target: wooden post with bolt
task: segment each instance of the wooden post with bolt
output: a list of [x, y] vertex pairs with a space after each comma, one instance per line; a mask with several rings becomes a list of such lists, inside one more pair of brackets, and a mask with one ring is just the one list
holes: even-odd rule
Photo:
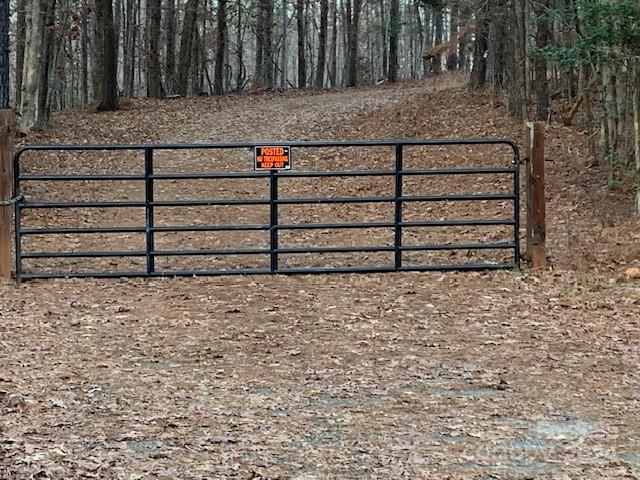
[[10, 279], [12, 267], [11, 256], [11, 250], [12, 240], [11, 231], [12, 209], [13, 205], [9, 202], [12, 198], [13, 173], [12, 164], [13, 139], [11, 130], [13, 122], [13, 111], [9, 109], [0, 109], [0, 201], [4, 201], [0, 205], [0, 279]]
[[532, 268], [545, 268], [546, 262], [545, 178], [545, 124], [541, 122], [527, 122], [526, 127], [526, 153], [527, 157], [526, 168], [526, 176], [527, 188], [526, 197], [527, 217], [526, 240], [526, 254]]

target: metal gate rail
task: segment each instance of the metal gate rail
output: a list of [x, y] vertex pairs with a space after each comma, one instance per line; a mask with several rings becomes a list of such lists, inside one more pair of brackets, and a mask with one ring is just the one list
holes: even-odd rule
[[[433, 140], [347, 141], [339, 142], [271, 142], [187, 144], [31, 145], [23, 147], [14, 153], [14, 197], [22, 198], [15, 205], [16, 277], [18, 281], [39, 278], [82, 277], [144, 277], [251, 274], [362, 273], [410, 271], [509, 269], [520, 268], [519, 230], [520, 226], [519, 209], [520, 192], [518, 147], [513, 141], [506, 139], [441, 139]], [[393, 147], [395, 151], [394, 169], [390, 170], [300, 171], [167, 173], [154, 173], [154, 152], [164, 150], [252, 149], [265, 144], [284, 145], [297, 149], [325, 147]], [[23, 174], [20, 167], [21, 156], [29, 151], [144, 151], [144, 174]], [[407, 169], [403, 167], [403, 147], [448, 145], [505, 145], [513, 150], [513, 160], [510, 166], [491, 168], [451, 168]], [[144, 181], [144, 200], [56, 202], [30, 201], [21, 189], [24, 182], [124, 181]], [[157, 180], [256, 179], [269, 178], [269, 198], [240, 199], [154, 200], [154, 186]], [[145, 225], [114, 227], [22, 227], [22, 211], [30, 209], [74, 209], [79, 208], [145, 208]], [[282, 178], [317, 178], [321, 177], [388, 177], [394, 186], [394, 194], [385, 196], [301, 197], [279, 198], [278, 180]], [[225, 206], [226, 205], [269, 205], [269, 222], [257, 224], [232, 224], [155, 226], [153, 209], [160, 207]], [[392, 203], [394, 207], [393, 219], [382, 221], [343, 223], [279, 223], [278, 209], [279, 205], [360, 204], [365, 203]], [[403, 179], [411, 176], [488, 175], [511, 174], [513, 187], [510, 193], [435, 195], [403, 195]], [[71, 251], [22, 251], [22, 237], [37, 235], [79, 235], [100, 233], [145, 233], [145, 250]], [[513, 217], [501, 219], [403, 221], [403, 205], [411, 202], [482, 201], [509, 200], [513, 205]], [[322, 247], [279, 247], [278, 232], [287, 230], [342, 229], [366, 229], [389, 228], [394, 230], [393, 245]], [[239, 248], [160, 250], [155, 248], [154, 237], [155, 232], [219, 232], [223, 231], [266, 231], [270, 232], [268, 248]], [[506, 226], [514, 228], [511, 241], [487, 243], [455, 243], [403, 245], [403, 229], [413, 227]], [[101, 257], [146, 257], [146, 269], [138, 271], [23, 272], [23, 259], [70, 258], [97, 258]], [[159, 257], [200, 256], [206, 255], [268, 255], [269, 268], [204, 269], [200, 270], [156, 270], [155, 259]], [[279, 254], [360, 253], [364, 252], [393, 252], [393, 262], [385, 265], [354, 267], [280, 267]], [[486, 250], [508, 249], [513, 252], [512, 261], [505, 263], [433, 264], [403, 264], [403, 252], [457, 250]]]

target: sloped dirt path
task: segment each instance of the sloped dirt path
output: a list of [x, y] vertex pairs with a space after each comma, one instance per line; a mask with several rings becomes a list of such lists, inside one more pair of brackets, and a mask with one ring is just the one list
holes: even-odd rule
[[[640, 348], [640, 292], [637, 284], [612, 282], [613, 275], [569, 269], [574, 259], [560, 230], [551, 229], [552, 253], [565, 268], [543, 273], [410, 274], [133, 280], [53, 280], [0, 285], [0, 478], [209, 479], [292, 478], [305, 479], [350, 478], [638, 478], [640, 474]], [[58, 116], [56, 129], [30, 141], [197, 141], [275, 138], [332, 138], [518, 135], [518, 126], [502, 123], [502, 113], [483, 98], [469, 98], [462, 89], [434, 93], [436, 85], [429, 83], [311, 95], [203, 99], [132, 103], [128, 110], [102, 116], [77, 112]], [[587, 226], [596, 211], [577, 208], [581, 199], [559, 188], [552, 200], [552, 215]], [[298, 112], [284, 121], [270, 122], [274, 111]], [[579, 136], [568, 137], [573, 149], [582, 149]], [[561, 180], [569, 172], [556, 163]]]

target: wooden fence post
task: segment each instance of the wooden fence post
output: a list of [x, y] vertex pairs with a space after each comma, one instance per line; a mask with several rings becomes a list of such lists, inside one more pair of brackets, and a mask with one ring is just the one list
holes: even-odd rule
[[[13, 122], [13, 111], [9, 109], [0, 109], [0, 201], [6, 201], [11, 200], [13, 180], [12, 157], [13, 143], [11, 130]], [[11, 248], [12, 242], [11, 231], [12, 209], [13, 205], [9, 204], [0, 204], [0, 279], [10, 279], [12, 267], [11, 257]]]
[[546, 238], [545, 207], [545, 124], [541, 122], [527, 122], [526, 127], [526, 153], [527, 157], [526, 172], [527, 191], [526, 196], [527, 213], [526, 244], [526, 254], [532, 268], [542, 268], [546, 266]]

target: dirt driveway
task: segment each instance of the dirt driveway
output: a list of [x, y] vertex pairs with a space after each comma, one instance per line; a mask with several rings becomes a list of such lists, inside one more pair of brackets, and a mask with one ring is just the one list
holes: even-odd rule
[[[586, 270], [570, 268], [580, 252], [568, 250], [564, 226], [549, 232], [554, 270], [538, 274], [514, 272], [198, 278], [155, 280], [51, 280], [0, 285], [0, 478], [209, 479], [480, 478], [640, 478], [640, 285], [621, 282], [605, 268]], [[193, 141], [279, 138], [311, 139], [410, 136], [491, 134], [512, 137], [518, 126], [500, 124], [501, 112], [490, 111], [484, 100], [469, 100], [467, 117], [454, 108], [448, 115], [443, 107], [467, 97], [463, 90], [437, 93], [429, 83], [331, 93], [256, 97], [231, 97], [218, 103], [207, 99], [133, 103], [127, 110], [100, 117], [85, 112], [58, 116], [57, 128], [34, 141]], [[559, 164], [550, 212], [557, 226], [572, 221], [585, 243], [591, 242], [587, 228], [598, 214], [574, 208], [579, 201]], [[288, 122], [276, 125], [266, 120], [274, 109], [293, 112]], [[425, 104], [439, 110], [439, 123], [427, 112], [418, 124], [416, 109], [426, 112]], [[563, 147], [552, 142], [551, 153], [561, 155]], [[629, 254], [628, 249], [617, 257], [620, 264]]]

